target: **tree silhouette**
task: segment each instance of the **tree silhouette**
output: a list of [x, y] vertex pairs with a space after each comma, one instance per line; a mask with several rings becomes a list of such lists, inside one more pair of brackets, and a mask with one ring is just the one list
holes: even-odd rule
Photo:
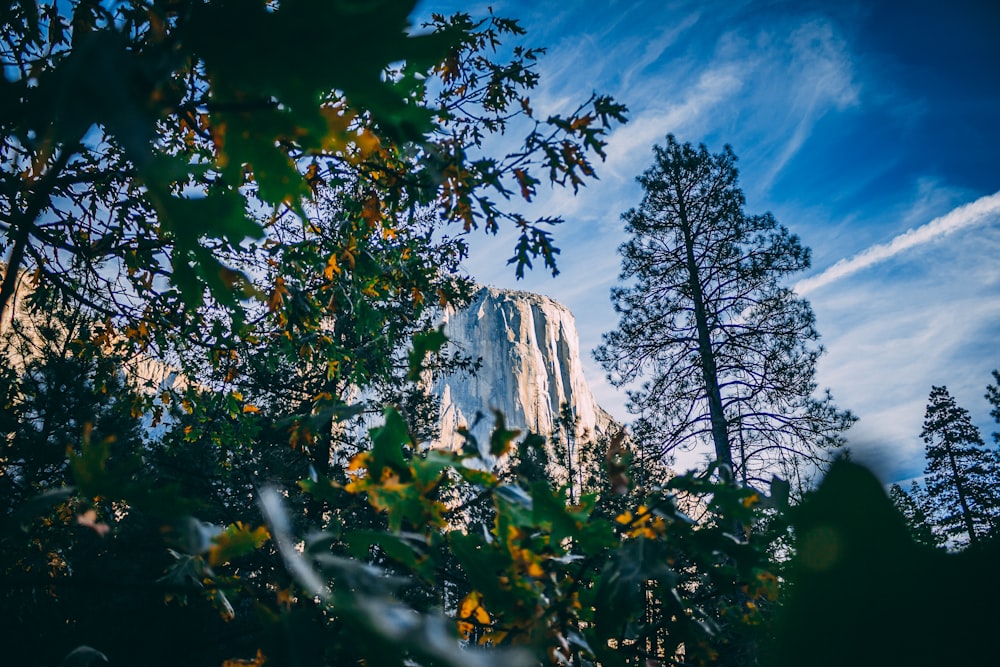
[[889, 498], [903, 517], [912, 539], [919, 544], [934, 547], [941, 546], [942, 538], [934, 532], [926, 509], [926, 496], [917, 483], [913, 481], [909, 493], [898, 484], [892, 484], [889, 490]]
[[978, 429], [972, 422], [968, 411], [958, 405], [945, 386], [933, 386], [926, 409], [921, 437], [926, 444], [926, 465], [924, 482], [927, 494], [934, 502], [933, 522], [946, 537], [970, 545], [977, 545], [987, 534], [1000, 506], [1000, 495], [996, 487], [999, 469], [996, 452], [985, 447]]
[[[1000, 370], [993, 370], [992, 375], [995, 383], [987, 386], [985, 397], [991, 406], [990, 415], [997, 424], [1000, 425]], [[995, 442], [1000, 445], [1000, 431], [995, 431], [992, 435]]]
[[617, 387], [644, 380], [640, 388], [629, 391], [630, 409], [650, 424], [663, 454], [712, 442], [715, 458], [744, 482], [762, 482], [777, 468], [789, 476], [802, 463], [823, 463], [826, 449], [842, 445], [840, 433], [854, 421], [849, 413], [836, 409], [829, 394], [816, 398], [815, 365], [821, 351], [810, 305], [781, 284], [784, 278], [809, 266], [809, 250], [770, 214], [748, 215], [743, 211], [744, 197], [737, 183], [736, 157], [728, 146], [720, 154], [709, 154], [705, 146], [680, 145], [671, 134], [665, 147], [655, 146], [655, 164], [637, 179], [646, 191], [640, 206], [622, 215], [631, 238], [619, 248], [623, 258], [621, 278], [627, 285], [612, 290], [612, 299], [621, 318], [617, 329], [607, 335], [595, 354]]

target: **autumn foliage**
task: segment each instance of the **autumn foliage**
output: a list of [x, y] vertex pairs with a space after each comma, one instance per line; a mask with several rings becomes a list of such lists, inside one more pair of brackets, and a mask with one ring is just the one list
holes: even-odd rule
[[574, 107], [541, 114], [530, 102], [544, 49], [528, 47], [518, 21], [497, 16], [433, 15], [413, 26], [415, 1], [130, 0], [121, 2], [16, 0], [0, 7], [0, 244], [7, 253], [0, 280], [0, 522], [0, 618], [7, 664], [58, 664], [66, 657], [121, 665], [560, 665], [751, 664], [771, 636], [785, 581], [777, 554], [791, 552], [781, 493], [718, 482], [715, 468], [669, 478], [636, 456], [641, 440], [594, 443], [596, 480], [571, 490], [533, 457], [548, 434], [520, 433], [496, 413], [490, 442], [467, 441], [459, 451], [435, 449], [437, 405], [427, 380], [448, 372], [475, 372], [478, 362], [449, 347], [436, 316], [468, 299], [471, 281], [460, 270], [468, 233], [515, 229], [515, 246], [502, 251], [519, 276], [536, 262], [556, 273], [555, 216], [527, 219], [517, 206], [547, 187], [579, 188], [596, 175], [611, 129], [625, 120], [625, 106], [595, 93]]

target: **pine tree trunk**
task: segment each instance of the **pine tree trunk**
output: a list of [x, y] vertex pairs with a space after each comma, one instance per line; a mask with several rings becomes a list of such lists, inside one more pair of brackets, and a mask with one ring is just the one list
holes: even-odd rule
[[721, 464], [720, 474], [725, 482], [733, 482], [733, 472], [731, 448], [728, 437], [728, 428], [723, 409], [715, 359], [715, 355], [708, 325], [705, 304], [697, 263], [694, 254], [694, 244], [684, 199], [680, 196], [678, 214], [684, 237], [686, 259], [698, 334], [699, 352], [702, 363], [703, 377], [710, 409], [711, 428], [717, 461]]
[[953, 474], [960, 505], [962, 509], [962, 515], [970, 540], [970, 544], [974, 545], [978, 543], [978, 537], [976, 533], [971, 511], [964, 490], [961, 477], [951, 444], [945, 440], [944, 444], [948, 454], [950, 466]]

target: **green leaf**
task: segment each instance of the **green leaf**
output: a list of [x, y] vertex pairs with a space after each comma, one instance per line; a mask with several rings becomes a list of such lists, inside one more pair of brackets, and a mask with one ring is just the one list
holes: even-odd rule
[[595, 596], [600, 602], [595, 611], [595, 620], [599, 633], [604, 637], [616, 636], [623, 624], [641, 616], [645, 612], [646, 600], [643, 588], [648, 580], [657, 580], [669, 587], [673, 587], [676, 577], [667, 566], [656, 542], [641, 537], [625, 543], [605, 566], [598, 581]]
[[494, 487], [498, 482], [497, 477], [492, 473], [488, 471], [476, 468], [472, 468], [462, 465], [460, 465], [455, 468], [458, 473], [466, 482], [482, 487]]
[[473, 589], [480, 591], [488, 599], [503, 599], [509, 596], [508, 592], [501, 588], [497, 574], [505, 571], [510, 564], [509, 559], [485, 542], [481, 535], [463, 533], [459, 531], [453, 531], [448, 534], [448, 541]]
[[426, 489], [437, 485], [441, 478], [443, 471], [456, 465], [456, 455], [452, 452], [432, 449], [420, 456], [416, 457], [411, 461], [410, 468], [413, 474], [414, 480], [422, 488]]
[[579, 551], [586, 554], [595, 554], [602, 550], [617, 546], [619, 541], [612, 524], [607, 520], [602, 518], [596, 519], [590, 518], [575, 537], [576, 546]]
[[80, 453], [71, 452], [69, 456], [69, 463], [74, 479], [82, 494], [89, 497], [101, 495], [108, 492], [108, 483], [111, 479], [107, 465], [110, 454], [111, 439], [105, 439], [95, 442], [90, 438], [89, 431], [84, 434]]
[[501, 411], [494, 409], [495, 425], [490, 437], [490, 455], [498, 457], [504, 455], [509, 451], [512, 441], [519, 435], [521, 431], [517, 429], [507, 429], [504, 416]]
[[429, 546], [425, 538], [421, 535], [410, 533], [388, 533], [384, 531], [366, 530], [357, 530], [346, 534], [344, 538], [350, 554], [357, 559], [365, 560], [369, 559], [369, 550], [371, 546], [377, 546], [389, 557], [413, 571], [428, 579], [433, 579], [435, 566], [434, 561], [426, 556]]
[[343, 498], [344, 492], [341, 486], [332, 480], [326, 477], [317, 475], [317, 479], [303, 479], [298, 482], [298, 487], [318, 500], [328, 502], [335, 502], [339, 501]]
[[409, 367], [406, 379], [412, 382], [418, 381], [425, 367], [424, 360], [427, 354], [438, 353], [448, 340], [444, 333], [444, 326], [442, 323], [436, 330], [416, 333], [413, 337], [413, 346], [408, 359]]
[[382, 427], [370, 430], [370, 436], [372, 440], [372, 457], [369, 470], [376, 479], [381, 475], [381, 471], [387, 467], [399, 474], [409, 476], [409, 471], [404, 454], [403, 448], [411, 442], [406, 422], [395, 408], [387, 407], [384, 411], [385, 423]]
[[531, 486], [532, 510], [533, 521], [540, 527], [547, 527], [551, 536], [551, 542], [554, 546], [560, 544], [565, 538], [575, 536], [582, 527], [582, 523], [568, 515], [564, 494], [553, 493], [548, 481], [535, 481]]

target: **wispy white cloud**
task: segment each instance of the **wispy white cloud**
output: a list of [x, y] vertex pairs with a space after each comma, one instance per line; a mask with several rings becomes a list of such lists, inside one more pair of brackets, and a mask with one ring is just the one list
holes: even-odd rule
[[818, 376], [821, 386], [830, 387], [839, 405], [854, 410], [861, 420], [848, 434], [851, 449], [859, 458], [876, 465], [888, 482], [917, 475], [923, 468], [924, 445], [919, 438], [927, 396], [932, 385], [945, 385], [981, 426], [988, 427], [988, 409], [982, 396], [992, 368], [1000, 367], [1000, 351], [995, 344], [1000, 337], [1000, 266], [994, 260], [1000, 250], [1000, 224], [953, 234], [939, 243], [925, 244], [868, 270], [845, 278], [834, 289], [824, 290], [811, 299], [828, 353], [819, 361]]
[[894, 238], [888, 243], [874, 245], [852, 257], [841, 260], [818, 275], [801, 281], [794, 286], [795, 292], [804, 295], [871, 266], [889, 259], [904, 251], [988, 219], [1000, 214], [1000, 191], [960, 207], [919, 227], [910, 229]]
[[[984, 421], [987, 413], [982, 395], [991, 371], [1000, 361], [991, 342], [997, 338], [1000, 304], [989, 301], [990, 290], [996, 290], [996, 281], [951, 279], [935, 271], [932, 279], [944, 281], [936, 291], [930, 284], [931, 277], [914, 285], [875, 285], [863, 281], [848, 292], [853, 298], [836, 306], [815, 302], [820, 323], [836, 321], [823, 329], [829, 352], [819, 363], [818, 376], [822, 385], [831, 387], [839, 405], [854, 410], [861, 420], [847, 435], [849, 447], [856, 457], [876, 466], [888, 482], [916, 475], [923, 467], [924, 446], [919, 437], [928, 394], [932, 385], [947, 385], [963, 407], [969, 409], [977, 423]], [[873, 291], [884, 290], [884, 295], [872, 301]]]
[[637, 77], [644, 75], [647, 68], [661, 59], [665, 51], [677, 41], [679, 37], [697, 24], [701, 16], [701, 12], [696, 11], [683, 17], [676, 25], [669, 26], [652, 39], [643, 40], [643, 46], [638, 57], [624, 58], [620, 61], [626, 63], [621, 79], [621, 88], [623, 92], [631, 90], [638, 86], [644, 86], [647, 82], [637, 83]]
[[641, 194], [633, 179], [652, 163], [652, 145], [663, 142], [667, 133], [675, 133], [681, 137], [697, 135], [705, 123], [740, 92], [742, 85], [741, 69], [735, 63], [728, 63], [702, 73], [684, 94], [672, 102], [654, 101], [626, 124], [615, 128], [608, 136], [605, 161], [595, 160], [595, 166], [600, 180], [590, 181], [577, 194], [570, 188], [540, 188], [539, 197], [530, 209], [541, 214], [562, 216], [568, 220], [586, 221], [598, 225], [600, 233], [608, 233], [615, 237], [610, 240], [591, 239], [605, 249], [618, 247], [619, 215], [628, 208], [638, 204]]
[[846, 43], [827, 21], [815, 20], [801, 25], [789, 35], [787, 44], [778, 49], [777, 54], [791, 58], [781, 69], [783, 81], [777, 83], [782, 86], [790, 86], [786, 95], [789, 120], [794, 123], [794, 128], [758, 185], [763, 189], [769, 188], [779, 174], [799, 151], [811, 135], [816, 124], [831, 109], [842, 110], [859, 103], [859, 87], [856, 83], [851, 57]]
[[[642, 170], [638, 167], [648, 162], [652, 145], [662, 140], [669, 131], [675, 133], [687, 130], [711, 117], [712, 110], [721, 103], [738, 95], [743, 87], [742, 71], [735, 63], [724, 63], [702, 73], [679, 103], [644, 109], [642, 115], [614, 132], [609, 139], [607, 169], [614, 174], [626, 169], [630, 178]], [[641, 155], [643, 159], [637, 162], [637, 155]]]

